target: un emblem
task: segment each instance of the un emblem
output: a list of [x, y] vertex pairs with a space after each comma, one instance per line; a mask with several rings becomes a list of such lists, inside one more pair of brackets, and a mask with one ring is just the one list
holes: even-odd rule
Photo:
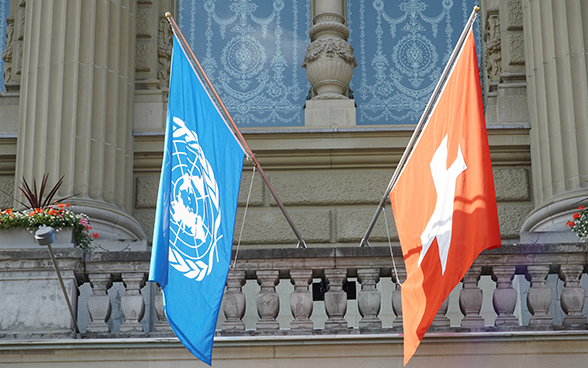
[[215, 259], [218, 263], [218, 255], [215, 257], [217, 241], [223, 236], [218, 234], [221, 221], [218, 187], [212, 168], [207, 160], [195, 134], [189, 129], [181, 119], [174, 117], [173, 122], [172, 169], [172, 175], [170, 207], [170, 242], [169, 261], [171, 266], [188, 278], [200, 281], [210, 274]]

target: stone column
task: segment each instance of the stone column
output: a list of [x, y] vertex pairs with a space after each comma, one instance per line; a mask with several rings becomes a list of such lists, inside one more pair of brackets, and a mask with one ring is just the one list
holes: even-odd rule
[[515, 271], [515, 266], [494, 266], [492, 269], [492, 278], [497, 284], [493, 294], [493, 304], [495, 311], [498, 315], [495, 321], [495, 327], [511, 327], [518, 326], [518, 319], [513, 315], [516, 304], [517, 294], [516, 290], [511, 286]]
[[279, 272], [276, 270], [269, 270], [267, 271], [257, 271], [257, 276], [258, 284], [262, 287], [256, 297], [257, 307], [258, 314], [260, 318], [256, 324], [256, 328], [259, 330], [279, 330], [279, 324], [276, 318], [279, 312], [280, 300], [275, 288], [279, 281]]
[[126, 294], [121, 297], [121, 308], [125, 321], [120, 327], [120, 333], [139, 332], [143, 332], [143, 327], [140, 322], [144, 314], [145, 306], [145, 302], [142, 294], [141, 293], [141, 289], [145, 284], [145, 275], [142, 273], [122, 273], [122, 279], [126, 289]]
[[532, 326], [549, 326], [553, 325], [553, 318], [547, 314], [551, 301], [551, 289], [545, 285], [549, 270], [549, 265], [529, 265], [526, 272], [527, 280], [532, 283], [527, 295], [527, 304], [529, 311], [534, 315], [530, 318], [529, 325]]
[[312, 87], [313, 98], [306, 103], [305, 114], [305, 126], [324, 127], [352, 126], [356, 125], [355, 108], [355, 101], [348, 98], [348, 86], [357, 63], [355, 59], [353, 49], [347, 41], [349, 33], [346, 23], [345, 0], [322, 0], [313, 2], [313, 13], [312, 26], [309, 32], [309, 36], [312, 41], [307, 50], [302, 66], [306, 69], [308, 79]]
[[111, 303], [110, 298], [107, 293], [107, 291], [112, 285], [112, 278], [110, 274], [106, 273], [107, 274], [89, 274], [88, 277], [94, 293], [88, 298], [88, 307], [92, 322], [87, 327], [87, 332], [106, 333], [111, 332], [107, 322], [110, 316], [111, 310]]
[[45, 172], [49, 173], [49, 184], [53, 184], [64, 174], [64, 184], [56, 196], [61, 197], [78, 194], [69, 201], [75, 205], [73, 209], [90, 215], [93, 228], [102, 238], [121, 239], [144, 238], [144, 234], [140, 226], [132, 217], [133, 141], [132, 132], [134, 89], [135, 24], [136, 0], [110, 1], [82, 1], [48, 0], [26, 2], [26, 27], [24, 33], [19, 127], [17, 147], [16, 170], [17, 183], [23, 175], [27, 180], [40, 179]]
[[463, 279], [463, 287], [460, 292], [459, 301], [460, 309], [464, 316], [461, 322], [462, 327], [471, 329], [473, 331], [479, 331], [485, 326], [484, 319], [479, 315], [483, 301], [483, 291], [477, 286], [480, 279], [481, 271], [481, 266], [472, 266], [465, 275]]
[[586, 19], [586, 2], [578, 0], [572, 1], [545, 0], [540, 1], [523, 0], [522, 5], [524, 16], [524, 35], [526, 54], [526, 66], [531, 124], [531, 148], [533, 181], [535, 208], [522, 227], [522, 231], [569, 231], [565, 226], [579, 202], [588, 197], [588, 102], [588, 58], [585, 47], [587, 42], [588, 26]]
[[380, 279], [380, 269], [357, 269], [358, 279], [361, 284], [361, 289], [358, 294], [358, 308], [362, 318], [359, 322], [359, 329], [382, 329], [382, 321], [378, 316], [381, 306], [381, 294], [379, 290], [377, 290], [376, 286]]
[[328, 318], [325, 322], [325, 329], [346, 329], [348, 325], [347, 321], [344, 318], [347, 308], [347, 294], [342, 288], [347, 276], [347, 270], [343, 269], [329, 269], [324, 271], [329, 287], [328, 291], [325, 293], [324, 298], [325, 308]]
[[222, 331], [245, 330], [245, 325], [242, 319], [245, 313], [246, 307], [246, 301], [245, 296], [242, 291], [242, 287], [246, 282], [245, 271], [239, 271], [231, 269], [228, 275], [226, 285], [226, 291], [223, 298], [223, 309], [226, 319], [222, 326]]
[[401, 285], [406, 279], [406, 271], [403, 267], [402, 269], [397, 269], [398, 275], [398, 280], [395, 279], [394, 270], [392, 270], [393, 280], [391, 281], [395, 282], [395, 289], [392, 294], [392, 307], [396, 317], [393, 322], [393, 328], [402, 328], [403, 326], [402, 298], [401, 297]]
[[310, 317], [313, 310], [313, 303], [312, 294], [309, 289], [309, 286], [312, 282], [312, 270], [291, 270], [290, 273], [291, 277], [291, 281], [294, 286], [294, 291], [290, 297], [290, 301], [291, 311], [294, 318], [290, 325], [290, 329], [313, 329], [313, 323]]
[[583, 270], [583, 265], [562, 265], [560, 269], [560, 279], [565, 282], [561, 297], [561, 304], [563, 311], [567, 314], [563, 321], [563, 325], [580, 325], [588, 323], [587, 317], [582, 314], [585, 300], [585, 290], [580, 284], [580, 280]]

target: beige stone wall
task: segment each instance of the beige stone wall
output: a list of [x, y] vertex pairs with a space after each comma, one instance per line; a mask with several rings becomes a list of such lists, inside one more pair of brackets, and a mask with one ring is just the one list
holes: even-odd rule
[[[305, 240], [312, 246], [358, 246], [373, 216], [411, 132], [386, 129], [365, 128], [346, 132], [302, 129], [294, 132], [243, 130], [246, 138], [267, 174], [273, 186]], [[519, 239], [520, 227], [532, 208], [530, 177], [530, 158], [528, 152], [528, 131], [524, 129], [490, 129], [489, 133], [494, 169], [495, 183], [502, 237], [507, 242]], [[292, 247], [298, 242], [258, 173], [254, 180], [241, 243], [245, 247]], [[162, 147], [163, 136], [140, 137], [142, 144], [136, 144], [135, 161], [135, 216], [151, 239], [162, 152], [153, 147]], [[252, 168], [246, 163], [242, 177], [235, 231], [235, 243], [237, 243], [252, 175]], [[369, 240], [375, 245], [387, 245], [387, 233], [383, 213], [378, 220]], [[393, 242], [398, 241], [392, 213], [387, 205], [388, 230]]]
[[[343, 336], [306, 337], [302, 339], [287, 337], [282, 339], [259, 337], [245, 339], [217, 338], [213, 351], [212, 363], [215, 368], [235, 367], [244, 368], [272, 367], [277, 368], [302, 368], [313, 367], [362, 368], [403, 367], [402, 338], [398, 336], [378, 335], [369, 335], [360, 337]], [[566, 367], [585, 367], [588, 354], [588, 347], [586, 333], [563, 335], [552, 333], [537, 339], [529, 335], [505, 335], [501, 337], [492, 337], [482, 334], [467, 336], [430, 336], [426, 337], [406, 367], [469, 368], [521, 367], [550, 368], [555, 366]], [[150, 368], [204, 368], [208, 366], [195, 358], [175, 339], [147, 339], [141, 342], [135, 341], [122, 345], [115, 339], [96, 342], [88, 340], [70, 340], [48, 344], [29, 342], [25, 344], [13, 343], [0, 343], [1, 366], [27, 368], [54, 366], [70, 368], [83, 366], [89, 368], [117, 367]]]

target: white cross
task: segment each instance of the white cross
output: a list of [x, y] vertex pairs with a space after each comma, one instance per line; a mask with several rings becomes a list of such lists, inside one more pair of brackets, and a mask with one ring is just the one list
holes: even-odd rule
[[434, 211], [426, 227], [421, 236], [422, 250], [418, 262], [418, 267], [436, 237], [439, 249], [439, 255], [442, 268], [442, 275], [445, 271], [452, 234], [452, 227], [456, 180], [459, 175], [467, 169], [460, 146], [458, 146], [458, 151], [457, 158], [447, 170], [446, 165], [448, 152], [447, 143], [448, 139], [446, 135], [433, 156], [430, 165], [431, 171], [437, 195], [437, 199]]

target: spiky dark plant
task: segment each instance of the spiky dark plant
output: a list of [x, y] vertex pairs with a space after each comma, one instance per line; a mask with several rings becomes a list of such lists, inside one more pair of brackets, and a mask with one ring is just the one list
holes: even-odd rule
[[65, 176], [62, 176], [54, 186], [49, 190], [48, 194], [44, 196], [47, 186], [48, 174], [44, 173], [41, 184], [37, 190], [37, 184], [35, 179], [33, 179], [33, 187], [31, 188], [23, 175], [22, 184], [19, 188], [24, 195], [29, 204], [18, 201], [28, 209], [42, 209], [46, 208], [53, 203], [59, 203], [76, 195], [76, 194], [55, 200], [53, 199], [63, 182]]

